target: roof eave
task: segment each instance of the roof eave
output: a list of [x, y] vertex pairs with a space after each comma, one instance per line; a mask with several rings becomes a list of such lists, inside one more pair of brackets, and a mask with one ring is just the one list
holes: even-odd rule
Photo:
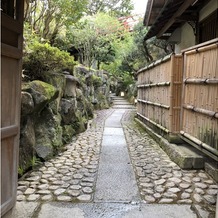
[[[168, 0], [164, 5], [160, 11], [158, 15], [152, 25], [145, 37], [144, 40], [146, 40], [154, 36], [157, 36], [157, 38], [161, 38], [164, 33], [168, 33], [167, 31], [177, 20], [187, 9], [189, 7], [195, 2], [197, 1], [195, 0], [187, 0], [181, 1], [180, 5], [178, 7], [174, 12], [173, 10], [172, 17], [171, 15], [170, 19], [163, 19], [166, 18], [166, 14], [169, 15], [166, 12], [170, 11], [172, 6], [172, 1], [170, 0]], [[162, 21], [163, 25], [160, 26], [160, 21]], [[147, 17], [147, 21], [149, 22], [149, 20]], [[177, 3], [179, 2], [177, 1], [176, 1]], [[151, 1], [153, 0], [149, 0]]]

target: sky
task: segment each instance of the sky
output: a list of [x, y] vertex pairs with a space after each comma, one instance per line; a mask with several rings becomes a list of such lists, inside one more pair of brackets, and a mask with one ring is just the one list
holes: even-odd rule
[[135, 7], [134, 12], [136, 14], [142, 14], [142, 16], [144, 16], [146, 8], [147, 2], [147, 0], [132, 0], [132, 1], [134, 5], [134, 9]]

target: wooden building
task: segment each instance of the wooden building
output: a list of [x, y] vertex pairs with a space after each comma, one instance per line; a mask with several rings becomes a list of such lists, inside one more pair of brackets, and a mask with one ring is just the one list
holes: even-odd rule
[[167, 139], [172, 142], [177, 142], [181, 139], [185, 140], [188, 144], [193, 146], [200, 150], [215, 161], [218, 161], [218, 4], [217, 0], [212, 0], [208, 1], [202, 0], [148, 0], [146, 12], [144, 19], [144, 25], [149, 27], [145, 40], [155, 37], [165, 39], [174, 47], [175, 54], [151, 64], [147, 67], [138, 71], [138, 118], [150, 128]]
[[17, 179], [18, 175], [17, 171], [18, 165], [19, 143], [20, 112], [21, 84], [22, 60], [23, 24], [23, 0], [2, 0], [1, 3], [1, 215], [3, 215], [15, 205], [17, 189]]

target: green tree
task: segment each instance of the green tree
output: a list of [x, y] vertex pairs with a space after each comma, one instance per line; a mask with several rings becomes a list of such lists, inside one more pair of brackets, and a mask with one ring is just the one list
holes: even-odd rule
[[81, 63], [89, 67], [91, 67], [95, 63], [97, 63], [95, 68], [99, 68], [101, 63], [108, 63], [114, 60], [115, 54], [115, 49], [114, 44], [122, 38], [126, 31], [123, 25], [115, 18], [103, 13], [99, 13], [94, 16], [89, 16], [85, 18], [81, 19], [81, 21], [77, 23], [77, 25], [71, 28], [70, 35], [72, 42], [71, 41], [72, 46], [76, 48], [79, 52], [81, 57]]
[[132, 34], [132, 43], [131, 49], [126, 50], [126, 55], [123, 56], [121, 66], [120, 64], [120, 69], [124, 71], [132, 72], [136, 72], [137, 71], [141, 68], [145, 66], [153, 61], [161, 58], [165, 56], [171, 52], [171, 51], [167, 49], [168, 45], [167, 41], [154, 38], [148, 39], [150, 40], [145, 41], [144, 38], [147, 32], [147, 30], [145, 26], [144, 28], [142, 21], [137, 23], [134, 27]]
[[25, 14], [24, 18], [26, 22], [28, 22], [31, 27], [32, 31], [33, 31], [40, 35], [41, 38], [50, 40], [51, 44], [53, 44], [59, 33], [65, 31], [68, 26], [74, 23], [79, 20], [82, 16], [84, 11], [86, 10], [87, 0], [79, 0], [81, 1], [75, 0], [25, 0], [26, 5], [25, 10]]
[[133, 9], [134, 8], [132, 3], [131, 0], [89, 0], [88, 6], [87, 9], [87, 14], [90, 15], [94, 15], [100, 12], [108, 13], [117, 17], [125, 16], [131, 14], [131, 12]]

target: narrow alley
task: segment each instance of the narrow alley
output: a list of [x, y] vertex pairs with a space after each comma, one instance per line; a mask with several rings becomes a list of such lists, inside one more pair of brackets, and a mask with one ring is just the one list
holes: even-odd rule
[[44, 163], [40, 168], [33, 171], [19, 180], [18, 184], [17, 201], [15, 209], [5, 217], [20, 218], [28, 218], [32, 217], [47, 218], [95, 218], [99, 217], [106, 218], [153, 218], [157, 217], [166, 218], [172, 217], [179, 218], [209, 217], [211, 212], [215, 207], [218, 185], [202, 170], [182, 170], [173, 162], [169, 158], [166, 154], [151, 137], [134, 122], [134, 118], [136, 111], [134, 106], [130, 104], [120, 97], [114, 97], [114, 106], [106, 110], [97, 111], [95, 117], [89, 125], [88, 129], [75, 140], [67, 146], [67, 150], [60, 154], [56, 157]]

